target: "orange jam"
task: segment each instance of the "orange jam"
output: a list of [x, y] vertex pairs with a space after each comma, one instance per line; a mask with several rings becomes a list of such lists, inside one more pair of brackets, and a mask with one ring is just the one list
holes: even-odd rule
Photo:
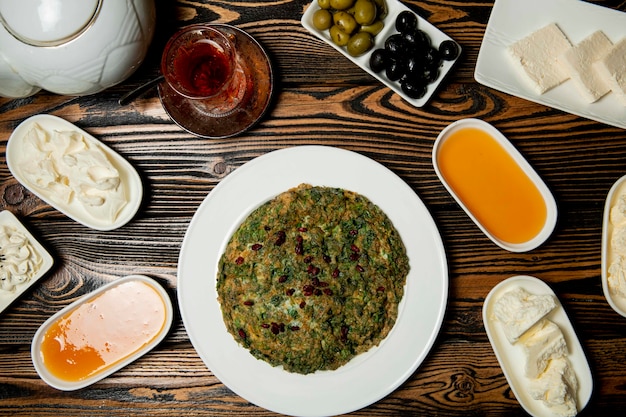
[[162, 297], [154, 288], [140, 281], [129, 281], [113, 287], [71, 311], [52, 324], [45, 333], [41, 345], [41, 353], [44, 364], [54, 376], [67, 381], [80, 381], [108, 368], [131, 355], [153, 340], [161, 331], [166, 323], [166, 308]]
[[477, 128], [464, 128], [452, 133], [442, 143], [437, 155], [437, 161], [442, 176], [460, 200], [482, 226], [497, 239], [513, 244], [524, 243], [538, 235], [547, 220], [547, 209], [545, 201], [537, 187], [509, 153], [489, 133]]

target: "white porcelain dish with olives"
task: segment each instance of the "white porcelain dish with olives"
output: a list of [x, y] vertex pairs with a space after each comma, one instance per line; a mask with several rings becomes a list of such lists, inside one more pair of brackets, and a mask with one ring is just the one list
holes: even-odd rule
[[[331, 46], [371, 75], [389, 87], [415, 107], [422, 107], [428, 102], [461, 53], [461, 46], [451, 38], [397, 0], [313, 0], [303, 15], [301, 21], [302, 25], [311, 33]], [[372, 13], [372, 3], [377, 7]]]

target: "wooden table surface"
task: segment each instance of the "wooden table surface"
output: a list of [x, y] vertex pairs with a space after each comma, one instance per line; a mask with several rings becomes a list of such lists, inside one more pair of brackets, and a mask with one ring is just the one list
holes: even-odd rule
[[[626, 131], [517, 98], [476, 83], [472, 74], [493, 2], [488, 0], [462, 1], [408, 1], [404, 2], [460, 43], [465, 53], [427, 107], [415, 108], [307, 32], [299, 22], [309, 0], [237, 2], [187, 1], [157, 2], [158, 28], [147, 59], [130, 79], [99, 94], [80, 98], [42, 92], [25, 99], [0, 99], [0, 209], [12, 211], [53, 255], [56, 261], [52, 271], [0, 316], [0, 415], [19, 416], [147, 416], [274, 415], [234, 394], [207, 369], [191, 344], [178, 311], [176, 299], [178, 257], [185, 232], [200, 203], [222, 179], [251, 159], [277, 149], [314, 143], [355, 151], [387, 166], [409, 184], [427, 206], [441, 233], [449, 266], [449, 297], [442, 329], [427, 358], [407, 381], [385, 398], [352, 414], [361, 416], [406, 414], [450, 416], [485, 415], [526, 415], [512, 393], [486, 335], [481, 315], [484, 298], [495, 285], [512, 275], [527, 274], [543, 279], [555, 291], [572, 321], [586, 353], [594, 378], [593, 396], [581, 415], [613, 415], [626, 408], [626, 320], [611, 309], [602, 294], [600, 265], [603, 204], [611, 185], [626, 172]], [[154, 90], [124, 108], [116, 102], [125, 92], [156, 76], [163, 45], [178, 26], [196, 22], [220, 22], [236, 25], [256, 38], [268, 52], [275, 72], [275, 93], [270, 110], [257, 126], [239, 137], [219, 140], [202, 139], [186, 133], [167, 117]], [[34, 332], [50, 316], [80, 296], [114, 279], [131, 274], [144, 274], [159, 280], [169, 290], [177, 312], [170, 334], [154, 351], [95, 385], [73, 392], [60, 392], [48, 386], [38, 377], [30, 359], [30, 345]], [[449, 122], [468, 117], [481, 118], [503, 131], [540, 174], [556, 198], [560, 215], [554, 233], [544, 245], [527, 253], [510, 253], [496, 246], [471, 222], [438, 180], [431, 164], [431, 149], [438, 134]], [[98, 232], [72, 221], [26, 190], [9, 172], [4, 153], [9, 134], [24, 118], [41, 113], [54, 114], [78, 125], [127, 158], [139, 172], [145, 184], [143, 204], [132, 222], [112, 232]], [[624, 0], [593, 1], [626, 12]]]

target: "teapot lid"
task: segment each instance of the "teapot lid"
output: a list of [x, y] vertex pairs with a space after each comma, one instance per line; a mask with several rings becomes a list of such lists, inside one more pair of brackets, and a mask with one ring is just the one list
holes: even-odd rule
[[52, 46], [64, 43], [78, 36], [90, 26], [96, 18], [101, 6], [102, 0], [0, 0], [0, 21], [7, 31], [19, 40], [25, 43], [37, 46]]

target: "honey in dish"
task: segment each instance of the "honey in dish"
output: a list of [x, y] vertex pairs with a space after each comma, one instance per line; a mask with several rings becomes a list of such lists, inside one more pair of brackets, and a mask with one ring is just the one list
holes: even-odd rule
[[150, 286], [140, 281], [130, 281], [111, 288], [100, 295], [76, 308], [52, 324], [45, 334], [41, 346], [41, 356], [46, 367], [56, 378], [74, 382], [83, 380], [100, 372], [128, 357], [153, 340], [159, 334], [166, 322], [166, 310], [164, 302], [158, 292]]
[[441, 145], [437, 157], [440, 172], [448, 184], [465, 206], [491, 235], [500, 240], [513, 244], [525, 243], [539, 234], [547, 220], [547, 208], [543, 197], [533, 182], [512, 157], [490, 134], [478, 128], [464, 128], [452, 133]]

